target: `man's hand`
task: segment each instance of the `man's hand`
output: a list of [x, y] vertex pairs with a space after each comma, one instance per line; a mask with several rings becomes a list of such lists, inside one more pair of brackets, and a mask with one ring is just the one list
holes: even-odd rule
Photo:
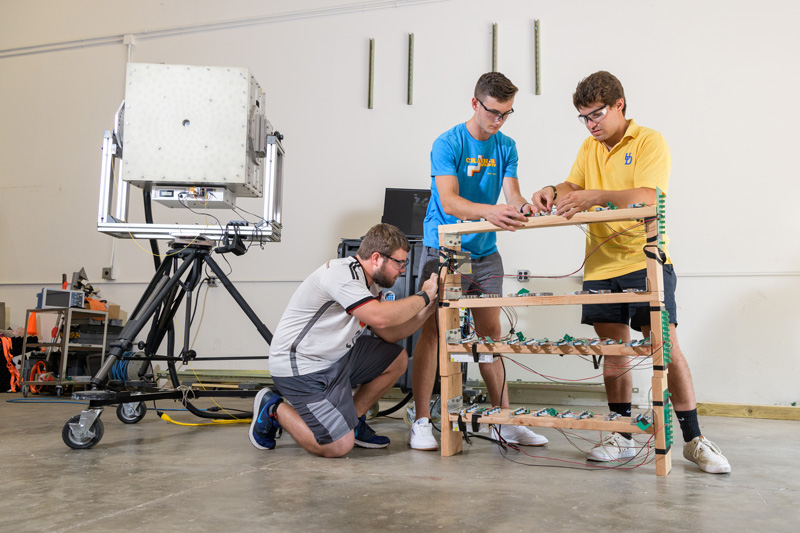
[[424, 282], [422, 286], [422, 290], [429, 296], [430, 302], [429, 306], [435, 306], [437, 300], [439, 280], [437, 273], [432, 273], [430, 277]]
[[552, 187], [548, 186], [534, 193], [531, 199], [532, 213], [546, 212], [550, 212], [552, 208], [555, 193]]
[[516, 227], [522, 226], [527, 219], [520, 211], [513, 206], [505, 204], [500, 204], [489, 207], [484, 218], [493, 224], [503, 229], [511, 231], [515, 231]]
[[569, 219], [575, 214], [586, 210], [596, 205], [600, 205], [601, 203], [596, 190], [579, 190], [572, 191], [564, 195], [557, 203], [557, 214]]

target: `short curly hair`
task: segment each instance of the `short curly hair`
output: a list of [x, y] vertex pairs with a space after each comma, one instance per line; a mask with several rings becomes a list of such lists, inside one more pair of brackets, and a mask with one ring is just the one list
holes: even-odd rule
[[366, 233], [356, 254], [362, 259], [366, 260], [370, 258], [373, 253], [377, 252], [385, 256], [389, 256], [399, 249], [402, 249], [407, 252], [410, 251], [410, 245], [407, 239], [400, 229], [390, 224], [381, 223], [374, 226]]
[[610, 106], [615, 104], [621, 97], [624, 101], [622, 112], [624, 117], [627, 106], [627, 102], [621, 82], [613, 75], [606, 71], [598, 71], [585, 78], [579, 83], [573, 96], [573, 103], [576, 109], [583, 107], [587, 107], [598, 101]]
[[499, 102], [506, 102], [514, 97], [518, 89], [506, 76], [498, 72], [487, 72], [480, 76], [476, 84], [474, 92], [474, 97], [479, 100], [486, 96], [490, 96]]

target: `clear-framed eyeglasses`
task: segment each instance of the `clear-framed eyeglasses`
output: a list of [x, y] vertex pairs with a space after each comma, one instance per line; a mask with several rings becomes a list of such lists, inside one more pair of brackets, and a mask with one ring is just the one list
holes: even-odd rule
[[579, 122], [584, 125], [588, 125], [588, 122], [591, 121], [595, 123], [599, 123], [604, 119], [607, 114], [608, 110], [608, 105], [605, 105], [590, 112], [585, 115], [578, 115]]

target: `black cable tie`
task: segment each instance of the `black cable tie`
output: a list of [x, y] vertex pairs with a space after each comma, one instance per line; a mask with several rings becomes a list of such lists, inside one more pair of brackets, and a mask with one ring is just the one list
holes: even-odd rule
[[662, 306], [650, 306], [649, 309], [650, 312], [659, 312], [663, 310], [665, 308]]
[[652, 235], [654, 236], [648, 236], [646, 239], [647, 243], [652, 242], [657, 240], [657, 235]]
[[656, 371], [661, 371], [665, 370], [666, 367], [661, 365], [653, 365], [653, 370]]
[[475, 363], [479, 363], [478, 343], [476, 342], [472, 344], [472, 353], [473, 359]]
[[600, 366], [599, 366], [603, 356], [592, 355], [592, 360], [594, 367], [595, 370], [599, 370]]
[[653, 406], [655, 406], [661, 407], [665, 404], [661, 401], [654, 401], [652, 402]]
[[473, 413], [471, 418], [472, 430], [474, 433], [478, 433], [480, 428], [478, 420], [480, 418], [480, 414], [476, 413]]
[[671, 447], [672, 446], [670, 446], [665, 449], [661, 449], [657, 448], [655, 449], [655, 453], [658, 455], [665, 455], [670, 451]]
[[[460, 412], [458, 416], [457, 425], [459, 430], [463, 435], [464, 439], [467, 443], [471, 445], [470, 437], [467, 432], [466, 424], [463, 419]], [[445, 429], [443, 424], [442, 429]]]
[[643, 251], [646, 256], [647, 257], [655, 260], [662, 264], [664, 264], [666, 260], [666, 255], [661, 248], [655, 248], [658, 250], [658, 254], [656, 254], [647, 250], [652, 245], [644, 247]]
[[446, 259], [449, 259], [450, 257], [447, 253], [457, 256], [460, 255], [464, 255], [463, 251], [456, 250], [442, 246], [439, 249], [440, 255]]

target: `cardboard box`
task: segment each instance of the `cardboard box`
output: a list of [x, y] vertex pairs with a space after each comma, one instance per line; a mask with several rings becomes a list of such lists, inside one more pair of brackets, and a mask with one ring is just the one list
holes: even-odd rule
[[124, 325], [127, 321], [127, 312], [121, 309], [120, 305], [116, 304], [109, 303], [107, 304], [108, 310], [108, 320], [119, 320], [121, 325]]
[[108, 310], [108, 318], [111, 319], [120, 319], [120, 317], [121, 309], [119, 305], [115, 304], [107, 304]]

